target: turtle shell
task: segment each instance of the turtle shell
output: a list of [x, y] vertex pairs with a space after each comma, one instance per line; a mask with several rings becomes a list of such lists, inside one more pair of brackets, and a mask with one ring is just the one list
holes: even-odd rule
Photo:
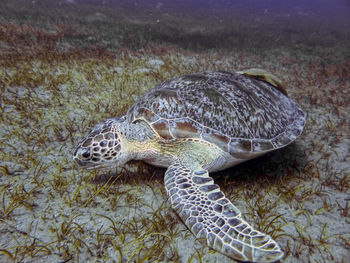
[[267, 82], [236, 73], [224, 72], [204, 72], [183, 76], [162, 83], [140, 98], [129, 110], [126, 118], [130, 122], [141, 120], [148, 122], [162, 139], [195, 138], [200, 138], [216, 145], [236, 158], [249, 158], [284, 146], [295, 140], [301, 133], [305, 124], [306, 115], [298, 104]]

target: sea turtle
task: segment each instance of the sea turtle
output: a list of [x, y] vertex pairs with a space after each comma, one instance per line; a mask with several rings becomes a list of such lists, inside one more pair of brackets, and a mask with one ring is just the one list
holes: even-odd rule
[[298, 104], [286, 96], [277, 78], [263, 71], [250, 70], [233, 73], [220, 71], [196, 73], [179, 77], [160, 84], [140, 98], [127, 112], [124, 116], [109, 119], [95, 126], [85, 138], [79, 142], [72, 157], [81, 167], [120, 166], [131, 160], [141, 160], [156, 166], [167, 167], [165, 174], [165, 187], [173, 208], [179, 215], [182, 220], [196, 237], [206, 241], [208, 246], [234, 259], [256, 262], [274, 262], [284, 256], [279, 246], [270, 236], [256, 230], [242, 219], [240, 211], [228, 200], [209, 176], [209, 172], [218, 171], [288, 145], [300, 135], [305, 125], [306, 115]]

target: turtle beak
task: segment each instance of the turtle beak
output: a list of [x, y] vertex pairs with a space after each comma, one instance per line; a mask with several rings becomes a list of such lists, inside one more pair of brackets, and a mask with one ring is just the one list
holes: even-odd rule
[[95, 164], [88, 161], [84, 161], [77, 158], [78, 157], [73, 157], [74, 162], [81, 168], [87, 169], [89, 170], [101, 167], [103, 166], [100, 164]]
[[76, 163], [81, 167], [87, 167], [88, 166], [88, 162], [85, 162], [75, 157], [73, 157], [73, 159], [75, 162]]

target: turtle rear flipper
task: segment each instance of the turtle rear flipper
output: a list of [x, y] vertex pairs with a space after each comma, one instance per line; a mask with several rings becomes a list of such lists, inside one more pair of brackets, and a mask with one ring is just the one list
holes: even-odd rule
[[181, 164], [180, 162], [176, 162], [169, 167], [165, 175], [165, 183], [166, 189], [171, 201], [173, 209], [178, 213], [180, 217], [186, 225], [197, 238], [205, 240], [208, 246], [232, 258], [243, 261], [260, 262], [273, 262], [278, 260], [284, 255], [277, 243], [269, 236], [254, 229], [246, 222], [241, 217], [241, 213], [224, 195], [220, 190], [218, 185], [214, 184], [213, 180], [209, 175], [207, 170], [202, 169], [194, 170]]

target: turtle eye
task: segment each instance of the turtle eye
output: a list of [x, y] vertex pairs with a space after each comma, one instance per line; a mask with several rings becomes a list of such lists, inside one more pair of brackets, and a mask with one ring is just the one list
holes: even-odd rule
[[91, 153], [90, 148], [87, 148], [81, 155], [83, 158], [88, 159], [89, 158]]

